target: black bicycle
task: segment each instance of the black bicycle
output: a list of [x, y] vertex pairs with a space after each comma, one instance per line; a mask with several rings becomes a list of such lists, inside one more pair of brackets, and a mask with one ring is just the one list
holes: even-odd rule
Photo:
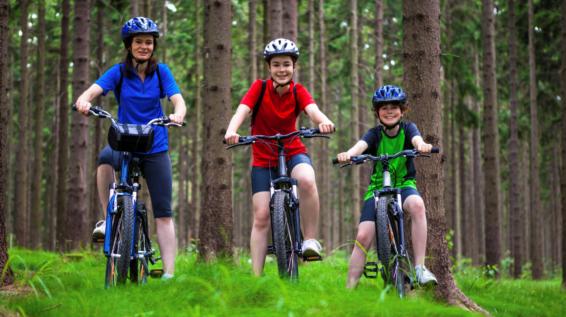
[[299, 137], [309, 138], [318, 137], [329, 138], [328, 136], [320, 134], [320, 130], [315, 128], [302, 128], [297, 131], [286, 134], [242, 136], [239, 139], [239, 143], [227, 146], [227, 149], [238, 146], [243, 146], [252, 144], [256, 142], [261, 142], [277, 149], [278, 155], [278, 171], [277, 178], [271, 180], [270, 193], [271, 191], [270, 209], [272, 236], [272, 245], [268, 246], [268, 253], [276, 256], [278, 269], [280, 277], [297, 280], [299, 275], [298, 270], [298, 259], [301, 258], [305, 261], [318, 261], [323, 259], [319, 256], [307, 257], [302, 255], [302, 247], [303, 237], [300, 224], [299, 200], [297, 190], [298, 181], [288, 175], [285, 154], [285, 145], [284, 140]]
[[[385, 285], [393, 285], [396, 289], [399, 297], [404, 298], [406, 291], [405, 286], [413, 287], [413, 278], [411, 261], [407, 251], [404, 232], [404, 214], [401, 199], [401, 189], [392, 187], [389, 165], [390, 161], [399, 157], [414, 158], [421, 156], [430, 156], [429, 153], [422, 153], [416, 150], [412, 149], [402, 151], [395, 154], [375, 156], [367, 154], [355, 156], [351, 156], [350, 162], [340, 166], [342, 167], [361, 164], [368, 161], [374, 161], [381, 162], [383, 177], [383, 189], [374, 191], [376, 220], [375, 222], [376, 236], [376, 246], [378, 258], [382, 268], [378, 270], [378, 266], [376, 262], [367, 262], [364, 268], [364, 276], [371, 278], [376, 278], [378, 271], [381, 271], [381, 275], [384, 281]], [[431, 153], [439, 153], [439, 148], [433, 148]], [[338, 165], [337, 159], [333, 159], [333, 163]]]
[[[112, 120], [112, 124], [109, 131], [108, 140], [111, 148], [122, 153], [119, 183], [111, 183], [110, 188], [109, 201], [107, 209], [105, 237], [103, 241], [93, 241], [104, 243], [103, 250], [107, 259], [105, 279], [105, 287], [107, 288], [126, 283], [128, 279], [133, 283], [146, 284], [148, 275], [159, 276], [162, 270], [156, 269], [149, 271], [149, 263], [154, 264], [161, 258], [155, 258], [155, 251], [152, 247], [149, 232], [146, 207], [144, 203], [138, 199], [138, 193], [141, 188], [139, 180], [141, 174], [140, 167], [140, 158], [133, 153], [149, 152], [153, 143], [153, 125], [166, 126], [183, 126], [173, 122], [167, 117], [156, 118], [144, 125], [118, 123], [111, 114], [99, 107], [91, 107], [89, 113], [99, 118]], [[74, 104], [72, 110], [76, 110]]]

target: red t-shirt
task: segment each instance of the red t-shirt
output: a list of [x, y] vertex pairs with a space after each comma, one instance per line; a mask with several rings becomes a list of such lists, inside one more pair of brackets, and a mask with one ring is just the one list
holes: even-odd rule
[[[266, 87], [260, 108], [256, 115], [254, 124], [251, 133], [253, 135], [274, 135], [278, 133], [285, 134], [296, 131], [296, 123], [297, 115], [295, 111], [297, 98], [299, 107], [302, 112], [309, 105], [314, 103], [314, 100], [308, 91], [301, 84], [296, 84], [297, 88], [296, 90], [297, 96], [293, 96], [293, 89], [295, 82], [291, 81], [289, 91], [280, 96], [275, 90], [273, 86], [273, 82], [270, 78], [266, 83]], [[261, 142], [257, 142], [252, 145], [253, 166], [264, 167], [277, 167], [277, 147], [268, 145]], [[240, 103], [246, 105], [253, 111], [261, 92], [262, 80], [256, 80], [242, 99]], [[308, 152], [300, 137], [285, 140], [285, 151], [287, 160], [294, 155]]]

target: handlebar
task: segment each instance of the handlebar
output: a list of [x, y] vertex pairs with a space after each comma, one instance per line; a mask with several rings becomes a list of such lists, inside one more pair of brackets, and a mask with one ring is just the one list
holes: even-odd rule
[[[155, 125], [168, 127], [169, 126], [177, 126], [179, 127], [186, 126], [186, 123], [184, 122], [181, 124], [171, 121], [168, 117], [164, 116], [162, 117], [153, 119], [148, 122], [147, 125]], [[97, 106], [92, 106], [89, 110], [89, 114], [93, 115], [99, 118], [111, 120], [114, 124], [118, 122], [113, 118], [111, 114], [102, 108]], [[78, 111], [78, 110], [75, 104], [72, 105], [72, 111]]]
[[[305, 128], [303, 127], [298, 130], [287, 134], [265, 135], [239, 136], [239, 142], [235, 144], [229, 145], [225, 148], [228, 149], [233, 148], [233, 147], [249, 145], [254, 143], [258, 140], [275, 140], [279, 141], [290, 138], [296, 136], [307, 138], [321, 137], [322, 138], [329, 138], [329, 136], [321, 134], [320, 130], [317, 128]], [[225, 139], [222, 143], [226, 144]]]
[[[391, 160], [396, 158], [401, 157], [413, 158], [421, 156], [430, 157], [429, 154], [433, 154], [440, 153], [440, 148], [437, 147], [433, 147], [430, 153], [426, 153], [420, 152], [414, 149], [400, 151], [400, 152], [390, 155], [386, 154], [377, 156], [375, 156], [368, 154], [353, 156], [350, 158], [350, 162], [344, 164], [339, 167], [342, 167], [353, 165], [358, 165], [363, 163], [367, 161], [374, 161], [387, 162]], [[336, 157], [331, 161], [335, 165], [340, 163]]]

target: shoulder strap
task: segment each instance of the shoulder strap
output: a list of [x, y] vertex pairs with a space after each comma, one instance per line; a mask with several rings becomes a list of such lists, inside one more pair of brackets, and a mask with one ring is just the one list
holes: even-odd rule
[[253, 125], [258, 112], [261, 105], [262, 101], [266, 88], [266, 80], [262, 80], [262, 85], [260, 94], [256, 103], [254, 106], [251, 119], [251, 125]]
[[160, 93], [159, 97], [160, 99], [163, 97], [160, 97], [164, 94], [164, 90], [161, 77], [159, 65], [158, 63], [157, 66], [156, 71], [159, 83]]
[[124, 67], [123, 63], [120, 63], [120, 74], [119, 81], [116, 87], [115, 88], [114, 93], [116, 97], [119, 106], [120, 102], [121, 88], [122, 86], [124, 74]]
[[298, 97], [297, 92], [297, 85], [295, 84], [293, 88], [293, 94], [296, 102], [295, 109], [295, 114], [297, 117], [299, 116], [301, 111], [300, 109]]

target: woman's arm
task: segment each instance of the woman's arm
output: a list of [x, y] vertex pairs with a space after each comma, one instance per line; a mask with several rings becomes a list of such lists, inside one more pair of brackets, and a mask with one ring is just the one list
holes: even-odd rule
[[318, 126], [318, 127], [322, 133], [334, 133], [334, 124], [330, 120], [325, 114], [321, 112], [317, 105], [313, 103], [306, 106], [305, 111], [313, 123]]
[[103, 93], [103, 89], [97, 83], [93, 84], [79, 96], [75, 104], [79, 112], [85, 115], [89, 115], [89, 110], [92, 106], [90, 102], [97, 97]]
[[186, 113], [186, 105], [184, 100], [181, 94], [179, 93], [170, 97], [171, 101], [174, 106], [174, 113], [169, 115], [169, 119], [174, 122], [177, 123], [182, 124], [184, 120]]
[[237, 109], [235, 113], [231, 119], [229, 124], [225, 135], [225, 139], [228, 144], [233, 144], [238, 143], [240, 135], [237, 132], [237, 131], [243, 122], [248, 116], [251, 112], [251, 109], [246, 105], [240, 104]]
[[368, 147], [368, 145], [364, 140], [360, 140], [352, 147], [347, 151], [345, 152], [339, 153], [337, 156], [338, 161], [342, 163], [346, 163], [349, 162], [351, 157], [354, 156], [362, 154]]

